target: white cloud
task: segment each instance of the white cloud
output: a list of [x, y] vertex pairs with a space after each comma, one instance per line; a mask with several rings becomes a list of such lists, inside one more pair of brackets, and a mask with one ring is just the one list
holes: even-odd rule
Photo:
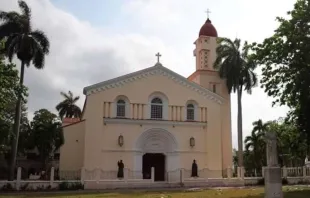
[[[51, 48], [49, 56], [47, 56], [45, 69], [41, 71], [35, 69], [31, 67], [26, 71], [25, 78], [25, 84], [30, 88], [29, 105], [29, 109], [31, 114], [40, 108], [47, 108], [53, 111], [55, 110], [55, 105], [61, 100], [60, 91], [66, 91], [70, 90], [77, 94], [82, 96], [82, 91], [83, 87], [142, 68], [151, 66], [155, 63], [155, 59], [154, 55], [158, 48], [170, 53], [161, 40], [155, 37], [136, 34], [110, 34], [108, 28], [104, 29], [95, 27], [88, 22], [78, 20], [76, 17], [56, 7], [47, 0], [28, 0], [27, 2], [32, 9], [33, 21], [33, 27], [40, 29], [46, 32], [51, 42]], [[0, 1], [0, 8], [6, 11], [11, 10], [18, 10], [17, 1]], [[78, 105], [82, 106], [84, 101], [84, 96]], [[17, 60], [16, 64], [21, 64]]]
[[[51, 52], [46, 61], [46, 68], [41, 72], [31, 67], [26, 71], [25, 84], [30, 88], [29, 107], [31, 112], [43, 108], [54, 110], [55, 105], [61, 100], [59, 92], [70, 90], [82, 96], [82, 87], [136, 70], [151, 66], [155, 63], [155, 53], [159, 51], [163, 55], [161, 61], [165, 66], [185, 76], [193, 72], [195, 68], [195, 61], [192, 52], [194, 48], [193, 42], [197, 39], [199, 30], [206, 19], [205, 11], [208, 7], [212, 11], [211, 18], [220, 36], [233, 38], [237, 36], [250, 41], [260, 41], [267, 36], [271, 35], [276, 27], [275, 17], [284, 15], [286, 11], [292, 8], [294, 0], [263, 0], [259, 1], [249, 0], [220, 0], [216, 1], [196, 0], [189, 1], [185, 0], [139, 0], [125, 1], [121, 9], [124, 22], [127, 17], [132, 20], [126, 20], [126, 25], [120, 24], [113, 24], [113, 26], [122, 30], [117, 33], [109, 27], [97, 27], [86, 21], [82, 21], [69, 13], [56, 7], [49, 0], [26, 0], [33, 10], [33, 26], [46, 32], [51, 42]], [[252, 122], [260, 118], [265, 121], [285, 115], [287, 108], [271, 108], [272, 99], [267, 97], [261, 88], [255, 88], [252, 95], [243, 94], [243, 116], [244, 136], [249, 135]], [[232, 94], [232, 113], [233, 145], [237, 145], [236, 130], [237, 104], [235, 95]], [[17, 1], [1, 0], [0, 5], [1, 10], [18, 10]], [[79, 102], [82, 107], [84, 98]]]

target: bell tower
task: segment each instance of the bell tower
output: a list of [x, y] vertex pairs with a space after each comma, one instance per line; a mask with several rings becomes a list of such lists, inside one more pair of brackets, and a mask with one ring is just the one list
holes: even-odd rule
[[[210, 21], [209, 16], [200, 29], [198, 38], [194, 43], [195, 47], [193, 54], [196, 60], [196, 71], [188, 77], [188, 80], [192, 81], [207, 89], [224, 98], [225, 102], [215, 108], [220, 108], [220, 114], [221, 132], [219, 137], [221, 142], [220, 148], [208, 148], [211, 149], [220, 149], [222, 154], [222, 160], [221, 162], [223, 170], [229, 167], [232, 167], [232, 146], [231, 123], [231, 108], [230, 95], [227, 88], [225, 79], [221, 79], [217, 70], [213, 66], [217, 56], [216, 51], [218, 34], [216, 28], [212, 24], [211, 19]], [[213, 133], [213, 131], [207, 127], [207, 133]], [[207, 117], [212, 116], [212, 114], [209, 115], [209, 111], [207, 109]], [[208, 160], [214, 160], [209, 158], [208, 158]]]
[[216, 43], [217, 36], [217, 32], [213, 25], [212, 24], [210, 19], [208, 18], [205, 23], [200, 30], [198, 39], [194, 42], [196, 48], [194, 50], [194, 55], [196, 58], [196, 70], [213, 70], [213, 65], [212, 65], [215, 60], [216, 56], [216, 52], [217, 42]]
[[196, 70], [188, 79], [204, 87], [225, 98], [231, 98], [227, 91], [226, 86], [223, 80], [219, 77], [218, 72], [213, 68], [213, 64], [216, 58], [217, 39], [218, 37], [217, 30], [213, 25], [209, 17], [205, 22], [201, 28], [199, 32], [199, 36], [195, 42], [194, 41], [195, 47], [193, 54], [196, 60]]

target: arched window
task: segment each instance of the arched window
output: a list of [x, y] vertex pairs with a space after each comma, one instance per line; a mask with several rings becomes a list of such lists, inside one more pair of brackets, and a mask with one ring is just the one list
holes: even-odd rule
[[159, 98], [154, 98], [153, 100], [152, 98], [151, 105], [151, 119], [162, 119], [163, 117], [163, 101]]
[[193, 104], [188, 104], [187, 107], [187, 120], [195, 120], [195, 108]]
[[125, 117], [126, 113], [126, 102], [123, 100], [118, 100], [117, 103], [117, 110], [116, 114], [117, 112], [117, 117]]

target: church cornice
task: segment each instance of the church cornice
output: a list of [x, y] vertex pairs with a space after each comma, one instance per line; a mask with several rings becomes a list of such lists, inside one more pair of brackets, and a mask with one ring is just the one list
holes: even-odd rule
[[162, 120], [140, 119], [127, 119], [109, 118], [104, 118], [103, 121], [106, 124], [126, 124], [145, 125], [150, 125], [154, 126], [155, 125], [159, 125], [164, 126], [162, 125], [175, 126], [184, 126], [201, 127], [206, 127], [208, 123], [204, 122], [200, 122], [178, 121]]
[[152, 67], [147, 68], [142, 70], [125, 75], [109, 80], [98, 83], [84, 88], [83, 93], [87, 95], [93, 94], [111, 89], [121, 87], [129, 83], [144, 79], [150, 76], [159, 75], [165, 76], [177, 83], [188, 88], [198, 93], [207, 99], [214, 101], [219, 104], [222, 104], [225, 100], [224, 98], [201, 86], [195, 83], [163, 66], [159, 63]]

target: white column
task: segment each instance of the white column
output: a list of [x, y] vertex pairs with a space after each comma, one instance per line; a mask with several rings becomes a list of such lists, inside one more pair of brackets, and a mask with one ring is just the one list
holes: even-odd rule
[[241, 179], [244, 179], [245, 174], [245, 170], [244, 167], [241, 167], [240, 169], [241, 175]]
[[129, 175], [129, 173], [128, 168], [124, 168], [124, 179], [126, 183], [127, 183]]
[[167, 153], [166, 156], [166, 171], [173, 171], [180, 168], [179, 157], [178, 153]]
[[137, 171], [142, 171], [142, 161], [143, 153], [141, 152], [136, 152], [135, 156], [134, 157], [134, 170]]
[[240, 178], [241, 178], [241, 168], [239, 167], [237, 167], [237, 177]]
[[95, 169], [95, 173], [96, 183], [99, 183], [101, 171], [98, 167]]
[[144, 119], [150, 119], [151, 118], [150, 113], [150, 109], [151, 105], [150, 104], [146, 104], [145, 106], [144, 104]]
[[155, 180], [155, 168], [153, 167], [151, 167], [151, 179], [153, 183]]
[[180, 177], [181, 183], [184, 183], [184, 169], [182, 169], [184, 168], [180, 169]]
[[229, 166], [227, 169], [227, 178], [230, 179], [231, 177], [231, 168]]
[[262, 176], [264, 179], [265, 175], [265, 167], [262, 167]]
[[52, 186], [54, 181], [54, 176], [55, 168], [53, 167], [51, 168], [50, 179], [50, 186]]
[[21, 167], [18, 167], [17, 171], [16, 186], [16, 190], [20, 190], [21, 176]]
[[282, 169], [283, 171], [283, 177], [286, 178], [288, 174], [287, 173], [287, 169], [285, 165]]
[[81, 169], [81, 184], [84, 184], [85, 178], [86, 175], [84, 174], [86, 174], [85, 169], [83, 166]]

